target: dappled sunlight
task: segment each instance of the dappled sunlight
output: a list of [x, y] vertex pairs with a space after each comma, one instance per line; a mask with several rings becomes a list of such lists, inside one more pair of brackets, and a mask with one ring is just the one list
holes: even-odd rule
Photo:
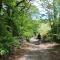
[[[35, 45], [36, 44], [26, 43], [26, 44], [24, 44], [24, 46], [27, 45], [26, 47], [23, 47], [21, 48], [22, 50], [20, 50], [20, 53], [18, 52], [16, 53], [17, 55], [16, 56], [13, 56], [13, 58], [11, 57], [10, 59], [12, 58], [12, 60], [28, 60], [28, 59], [31, 59], [34, 60], [36, 58], [36, 60], [38, 59], [38, 57], [42, 56], [42, 58], [41, 59], [44, 60], [44, 59], [49, 58], [44, 56], [50, 55], [51, 52], [50, 52], [50, 50], [53, 50], [53, 48], [55, 46], [60, 45], [56, 43], [45, 43], [45, 44]], [[53, 51], [54, 53], [57, 53], [57, 51]], [[22, 50], [24, 50], [23, 52]], [[51, 56], [48, 56], [51, 57]], [[24, 53], [26, 53], [24, 54]], [[55, 49], [55, 48], [54, 49]], [[18, 50], [19, 51], [19, 50]], [[43, 58], [44, 57], [44, 58]]]
[[49, 31], [50, 29], [51, 31], [51, 28], [49, 24], [50, 23], [42, 23], [38, 30], [42, 36], [47, 34]]
[[34, 51], [39, 50], [40, 51], [41, 50], [50, 49], [54, 46], [59, 45], [56, 43], [43, 43], [45, 44], [41, 43], [40, 45], [37, 45], [30, 43], [25, 44], [28, 46], [23, 49], [26, 49], [30, 51]]

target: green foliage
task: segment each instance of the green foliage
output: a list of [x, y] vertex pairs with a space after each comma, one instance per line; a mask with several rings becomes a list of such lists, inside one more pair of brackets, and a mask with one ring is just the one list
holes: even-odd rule
[[32, 22], [31, 15], [29, 12], [31, 10], [27, 10], [30, 8], [30, 3], [26, 0], [18, 0], [20, 1], [12, 0], [5, 0], [2, 2], [1, 0], [1, 4], [0, 9], [1, 7], [0, 12], [0, 55], [5, 55], [11, 52], [13, 48], [14, 50], [15, 46], [16, 48], [21, 47], [19, 45], [20, 43], [18, 37], [21, 37], [22, 36], [26, 38], [26, 37], [29, 38], [33, 36], [34, 32], [37, 32], [36, 28], [37, 30], [37, 25], [35, 21], [35, 24], [33, 20]]
[[[12, 50], [12, 47], [14, 49], [14, 47], [19, 47], [19, 39], [13, 37], [20, 36], [22, 34], [23, 35], [23, 30], [25, 30], [24, 27], [26, 23], [26, 21], [29, 22], [27, 21], [29, 19], [25, 18], [25, 16], [23, 16], [26, 11], [25, 8], [27, 9], [28, 7], [27, 6], [29, 6], [29, 3], [26, 1], [24, 0], [22, 2], [21, 1], [18, 1], [18, 4], [16, 0], [4, 0], [2, 5], [2, 1], [0, 3], [1, 3], [0, 8], [1, 10], [0, 10], [0, 55], [4, 55], [10, 53], [11, 50]], [[22, 7], [19, 7], [19, 5], [21, 5]], [[21, 2], [20, 4], [19, 2]], [[24, 18], [25, 18], [25, 21]], [[26, 2], [27, 2], [27, 3]], [[28, 4], [28, 5], [27, 4]], [[23, 5], [24, 5], [24, 6]], [[27, 20], [26, 19], [27, 19]], [[23, 29], [22, 29], [23, 28]]]

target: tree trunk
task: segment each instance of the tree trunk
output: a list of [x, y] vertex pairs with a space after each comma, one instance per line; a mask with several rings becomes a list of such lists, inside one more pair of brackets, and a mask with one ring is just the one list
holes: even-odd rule
[[2, 4], [2, 0], [0, 0], [0, 11], [1, 13]]

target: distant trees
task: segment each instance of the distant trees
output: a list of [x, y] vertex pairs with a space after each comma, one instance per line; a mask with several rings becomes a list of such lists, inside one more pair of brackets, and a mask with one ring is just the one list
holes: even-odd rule
[[[47, 23], [49, 20], [49, 23], [51, 27], [51, 32], [50, 30], [48, 35], [51, 37], [51, 40], [55, 40], [56, 39], [56, 41], [59, 41], [60, 39], [60, 1], [58, 0], [40, 0], [42, 8], [45, 9], [48, 20], [47, 18]], [[55, 38], [53, 37], [57, 37]], [[42, 20], [42, 19], [41, 18], [41, 20]]]

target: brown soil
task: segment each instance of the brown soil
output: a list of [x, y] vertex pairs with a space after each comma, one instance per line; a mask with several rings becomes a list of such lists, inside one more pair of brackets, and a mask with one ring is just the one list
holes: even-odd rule
[[[21, 45], [23, 46], [15, 51], [10, 55], [8, 60], [27, 60], [25, 59], [27, 58], [23, 55], [25, 55], [29, 52], [32, 51], [39, 50], [39, 51], [44, 49], [48, 49], [58, 44], [54, 43], [47, 43], [38, 45], [30, 44], [32, 43], [27, 43], [23, 45]], [[2, 59], [2, 60], [6, 60], [8, 59]], [[1, 60], [1, 59], [0, 59], [0, 60]]]

